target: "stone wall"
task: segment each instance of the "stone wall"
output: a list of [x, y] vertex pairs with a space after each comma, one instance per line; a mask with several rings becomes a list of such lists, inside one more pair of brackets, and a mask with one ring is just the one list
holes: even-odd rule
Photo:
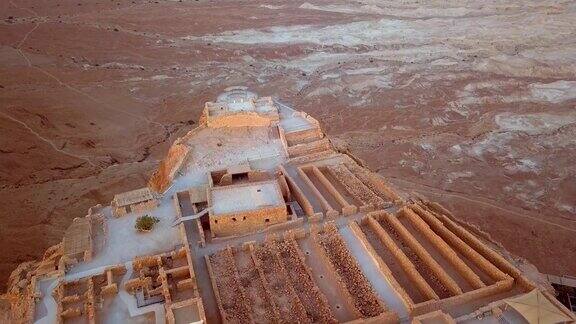
[[386, 307], [378, 298], [373, 288], [365, 277], [355, 259], [348, 250], [335, 225], [329, 224], [320, 232], [313, 234], [313, 239], [317, 244], [321, 246], [323, 253], [320, 255], [325, 255], [327, 264], [331, 265], [338, 276], [338, 278], [346, 289], [345, 293], [352, 302], [359, 315], [358, 317], [367, 318], [377, 316], [387, 311]]
[[286, 182], [291, 194], [294, 198], [299, 204], [307, 216], [313, 216], [315, 213], [313, 207], [308, 199], [301, 190], [292, 178], [286, 171], [283, 166], [279, 166], [280, 169], [285, 178]]
[[341, 194], [316, 166], [312, 165], [311, 170], [328, 192], [338, 203], [340, 207], [343, 214], [345, 215], [349, 215], [353, 214], [357, 212], [357, 207], [349, 204], [347, 200]]
[[274, 119], [274, 118], [259, 114], [255, 112], [244, 112], [240, 113], [237, 113], [220, 116], [209, 116], [207, 120], [207, 126], [211, 128], [232, 127], [266, 127], [270, 126]]
[[442, 256], [451, 263], [451, 264], [470, 284], [474, 289], [485, 287], [485, 285], [479, 277], [456, 253], [446, 242], [435, 233], [430, 228], [421, 218], [410, 209], [405, 206], [399, 213], [402, 217], [406, 217], [412, 224], [428, 241], [432, 243]]
[[300, 144], [288, 147], [288, 154], [290, 158], [306, 155], [311, 154], [309, 153], [319, 152], [331, 149], [330, 142], [326, 139], [322, 139], [314, 142]]
[[225, 214], [216, 216], [217, 217], [210, 216], [210, 228], [213, 235], [218, 236], [226, 236], [252, 232], [266, 227], [275, 224], [287, 221], [287, 211], [285, 206], [279, 206], [246, 212]]
[[157, 192], [163, 192], [170, 186], [175, 175], [182, 165], [189, 153], [189, 148], [179, 139], [171, 146], [165, 159], [160, 164], [157, 170], [153, 174], [149, 181], [149, 185], [151, 189]]
[[339, 212], [333, 209], [332, 207], [312, 182], [303, 170], [302, 168], [297, 168], [297, 171], [300, 177], [310, 189], [315, 197], [320, 203], [324, 212], [325, 212], [327, 217], [334, 217], [338, 216]]
[[371, 228], [376, 234], [381, 243], [392, 253], [407, 275], [423, 296], [424, 296], [429, 300], [437, 300], [440, 298], [418, 271], [414, 265], [392, 238], [378, 223], [375, 219], [380, 217], [385, 212], [375, 212], [370, 214], [365, 218], [363, 219]]
[[372, 246], [368, 241], [365, 235], [360, 228], [357, 222], [350, 222], [350, 228], [352, 232], [366, 250], [377, 266], [382, 275], [387, 281], [390, 285], [400, 297], [404, 305], [410, 313], [414, 305], [414, 303], [412, 299], [404, 289], [393, 276], [392, 272], [383, 260], [377, 254], [377, 253]]
[[310, 139], [320, 138], [324, 137], [324, 135], [319, 128], [313, 128], [309, 129], [285, 133], [286, 140], [289, 147], [296, 145], [299, 143], [304, 142]]

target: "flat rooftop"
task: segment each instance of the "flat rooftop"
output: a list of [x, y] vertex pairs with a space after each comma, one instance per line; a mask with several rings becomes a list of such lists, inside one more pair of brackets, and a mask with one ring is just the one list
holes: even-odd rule
[[276, 180], [267, 181], [219, 187], [215, 187], [211, 189], [211, 193], [212, 215], [217, 215], [242, 212], [256, 210], [267, 207], [284, 205], [284, 201], [278, 184]]

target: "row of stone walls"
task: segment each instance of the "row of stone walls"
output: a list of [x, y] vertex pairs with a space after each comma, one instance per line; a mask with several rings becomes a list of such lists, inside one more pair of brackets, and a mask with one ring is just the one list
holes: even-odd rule
[[255, 254], [254, 242], [247, 242], [242, 245], [242, 250], [235, 250], [235, 260], [238, 267], [242, 285], [247, 293], [247, 299], [252, 308], [252, 316], [256, 323], [276, 322], [280, 322], [281, 318], [279, 306], [274, 302], [272, 293], [262, 268], [258, 259]]
[[358, 209], [355, 205], [350, 204], [328, 179], [320, 170], [317, 166], [313, 165], [308, 166], [309, 170], [318, 180], [327, 192], [337, 204], [343, 215], [351, 215], [356, 213]]
[[303, 168], [297, 168], [298, 175], [305, 183], [309, 187], [316, 199], [320, 202], [321, 206], [327, 217], [335, 217], [339, 215], [339, 212], [333, 209], [326, 199], [315, 186], [310, 179], [302, 169]]
[[[434, 213], [422, 205], [412, 204], [404, 207], [394, 216], [383, 211], [371, 212], [357, 224], [350, 225], [353, 232], [376, 262], [382, 274], [399, 294], [412, 315], [422, 314], [439, 309], [454, 309], [464, 304], [484, 298], [488, 298], [510, 290], [515, 282], [519, 282], [521, 287], [527, 287], [514, 277], [515, 272], [519, 272], [501, 256], [489, 248], [473, 235], [444, 215]], [[383, 261], [376, 249], [374, 242], [367, 239], [363, 226], [369, 228], [376, 236], [381, 244], [394, 256], [395, 260], [388, 260], [400, 264], [405, 274], [428, 300], [415, 302], [413, 298], [399, 282], [397, 275], [391, 272], [390, 265]], [[458, 275], [467, 280], [473, 289], [464, 292], [462, 288], [446, 270], [435, 258], [440, 256], [453, 267]], [[435, 277], [450, 291], [450, 295], [440, 295], [432, 284]], [[416, 266], [414, 257], [409, 257], [408, 253], [415, 253], [423, 264]], [[421, 270], [424, 265], [432, 271], [433, 277]], [[439, 251], [432, 256], [430, 248]], [[422, 244], [429, 244], [426, 249]], [[408, 228], [405, 224], [411, 224]], [[401, 248], [402, 243], [405, 247]]]
[[494, 282], [507, 279], [509, 277], [478, 252], [465, 242], [457, 235], [448, 229], [439, 219], [419, 205], [411, 205], [410, 207], [413, 212], [417, 213], [424, 222], [439, 236], [447, 243], [464, 256], [470, 260], [480, 269], [485, 272], [488, 276], [494, 280]]
[[352, 311], [353, 318], [362, 318], [362, 314], [357, 308], [354, 302], [354, 299], [351, 295], [346, 286], [344, 282], [338, 273], [335, 267], [328, 256], [325, 251], [319, 243], [318, 232], [322, 228], [313, 228], [309, 234], [311, 239], [313, 243], [311, 247], [314, 251], [314, 255], [320, 256], [320, 261], [327, 266], [328, 270], [325, 274], [325, 279], [332, 283], [337, 289], [340, 296], [342, 296], [343, 302], [346, 304], [341, 306], [345, 309], [347, 309]]
[[331, 311], [326, 298], [312, 279], [312, 273], [307, 267], [304, 261], [304, 256], [298, 246], [294, 236], [289, 234], [284, 236], [284, 241], [275, 242], [282, 263], [288, 274], [289, 279], [304, 307], [310, 319], [314, 323], [337, 323]]
[[[473, 259], [467, 258], [473, 263], [477, 263], [479, 273], [475, 273], [452, 249], [440, 236], [436, 235], [426, 223], [417, 214], [406, 208], [397, 213], [399, 218], [406, 217], [413, 225], [418, 234], [425, 238], [426, 244], [431, 244], [431, 248], [439, 252], [439, 254], [447, 260], [450, 265], [443, 265], [447, 267], [453, 266], [456, 271], [453, 275], [462, 277], [472, 283], [473, 290], [479, 289], [485, 287], [489, 282], [484, 282], [480, 279], [479, 274], [492, 270], [484, 266]], [[388, 215], [387, 220], [400, 234], [403, 240], [415, 251], [421, 250], [421, 246], [418, 246], [417, 241], [407, 229], [403, 227], [398, 218]], [[435, 260], [430, 258], [424, 254], [419, 254], [422, 252], [416, 252], [425, 263], [431, 268], [435, 268], [438, 264]], [[452, 295], [459, 295], [463, 293], [460, 286], [454, 281], [455, 287], [461, 291], [452, 290]], [[451, 276], [446, 273], [439, 273], [435, 271], [437, 276], [446, 276], [449, 280]], [[451, 282], [443, 281], [444, 286]], [[506, 276], [500, 276], [500, 279], [506, 279]]]
[[277, 308], [281, 319], [289, 319], [294, 322], [300, 323], [304, 323], [308, 321], [306, 311], [293, 286], [288, 278], [288, 275], [278, 254], [277, 248], [273, 241], [268, 240], [261, 245], [253, 246], [250, 251], [257, 267], [260, 271], [263, 280], [268, 293], [273, 303]]
[[458, 295], [464, 293], [456, 282], [434, 258], [430, 254], [398, 220], [397, 218], [389, 214], [384, 214], [381, 221], [389, 224], [399, 235], [405, 243], [431, 271], [430, 276], [434, 281], [436, 277], [440, 282], [442, 284], [437, 286], [442, 290], [446, 289], [449, 295]]
[[343, 164], [339, 164], [337, 165], [331, 165], [327, 166], [327, 170], [331, 175], [334, 178], [341, 183], [344, 188], [354, 197], [361, 202], [365, 206], [369, 208], [383, 207], [387, 204], [363, 183]]
[[442, 238], [432, 231], [430, 227], [415, 213], [410, 209], [405, 207], [396, 215], [408, 219], [409, 221], [432, 246], [437, 251], [449, 262], [451, 266], [455, 268], [458, 274], [464, 278], [474, 289], [485, 287], [486, 285], [480, 278], [457, 254]]
[[358, 223], [354, 221], [349, 224], [350, 228], [355, 237], [361, 244], [366, 250], [370, 256], [377, 266], [381, 274], [394, 290], [400, 297], [405, 307], [410, 311], [411, 311], [414, 305], [414, 301], [412, 299], [405, 290], [398, 282], [390, 269], [382, 259], [377, 253], [372, 245], [368, 241], [365, 234], [362, 231]]
[[[325, 298], [312, 280], [292, 235], [280, 240], [276, 236], [268, 237], [263, 243], [245, 242], [240, 249], [230, 247], [205, 257], [208, 267], [209, 274], [222, 317], [223, 322], [246, 322], [265, 323], [269, 322], [328, 323], [336, 323]], [[233, 299], [237, 299], [234, 305]]]
[[373, 173], [369, 171], [365, 168], [361, 167], [355, 163], [347, 163], [346, 165], [351, 172], [370, 189], [377, 194], [382, 198], [388, 198], [384, 200], [390, 201], [394, 203], [398, 203], [402, 202], [402, 198], [391, 188], [387, 185], [382, 177], [377, 174]]
[[459, 295], [437, 301], [433, 303], [428, 303], [418, 304], [414, 306], [413, 313], [415, 315], [423, 314], [440, 309], [447, 310], [456, 308], [467, 303], [498, 294], [512, 289], [514, 281], [511, 277], [506, 280], [499, 281], [491, 285]]
[[[343, 208], [349, 205], [345, 198], [340, 194], [322, 173], [315, 165], [307, 166], [309, 172], [312, 172], [313, 174], [318, 180], [328, 193], [335, 199], [338, 204], [338, 207]], [[304, 170], [304, 167], [301, 168]]]
[[[436, 300], [440, 299], [434, 290], [422, 276], [416, 268], [415, 266], [405, 254], [395, 241], [380, 225], [376, 219], [384, 212], [372, 212], [362, 220], [375, 234], [379, 241], [387, 250], [391, 252], [395, 259], [400, 265], [406, 275], [422, 296], [424, 296], [424, 301], [431, 300]], [[410, 296], [413, 300], [415, 297], [415, 293]]]
[[453, 221], [445, 215], [436, 213], [435, 215], [442, 221], [445, 226], [460, 237], [470, 246], [502, 271], [511, 276], [527, 291], [532, 289], [536, 286], [531, 282], [516, 268], [501, 255], [490, 248], [478, 238]]
[[294, 198], [300, 205], [307, 216], [313, 216], [315, 213], [313, 207], [308, 199], [292, 178], [282, 166], [279, 167], [286, 181], [288, 187], [291, 194]]

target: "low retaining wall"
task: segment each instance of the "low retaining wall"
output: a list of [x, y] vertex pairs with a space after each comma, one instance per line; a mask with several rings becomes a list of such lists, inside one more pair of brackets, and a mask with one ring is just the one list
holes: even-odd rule
[[319, 139], [323, 137], [323, 134], [319, 127], [312, 127], [312, 128], [296, 131], [285, 133], [285, 136], [288, 146], [293, 146], [306, 140], [312, 138], [317, 138]]
[[307, 155], [311, 153], [324, 151], [330, 149], [330, 142], [326, 139], [319, 139], [319, 140], [312, 142], [300, 144], [293, 146], [288, 147], [288, 154], [290, 158], [297, 157]]
[[492, 285], [471, 291], [464, 294], [447, 298], [437, 301], [434, 303], [428, 303], [416, 304], [414, 308], [413, 315], [418, 315], [441, 309], [447, 309], [459, 306], [465, 303], [469, 302], [500, 293], [511, 289], [514, 281], [511, 277], [506, 280], [500, 281]]
[[208, 272], [211, 284], [215, 297], [217, 304], [217, 306], [222, 318], [227, 314], [224, 310], [222, 306], [222, 302], [218, 288], [217, 284], [216, 283], [214, 272], [210, 261], [209, 256], [206, 255], [204, 256], [207, 267]]

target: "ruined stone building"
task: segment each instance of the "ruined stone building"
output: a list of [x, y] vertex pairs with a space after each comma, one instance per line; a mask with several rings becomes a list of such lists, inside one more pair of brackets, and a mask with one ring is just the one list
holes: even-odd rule
[[[505, 251], [484, 233], [460, 220], [457, 211], [448, 211], [439, 204], [398, 191], [387, 184], [386, 180], [368, 169], [357, 158], [335, 148], [316, 120], [269, 97], [260, 97], [242, 87], [229, 88], [213, 102], [206, 103], [199, 125], [174, 143], [145, 188], [117, 194], [109, 206], [91, 207], [86, 216], [75, 219], [60, 244], [48, 249], [41, 261], [21, 266], [12, 274], [6, 299], [11, 302], [13, 323], [417, 323], [573, 323], [576, 317], [554, 298], [554, 291], [542, 275]], [[149, 232], [138, 232], [133, 225], [142, 215], [149, 215], [159, 220]]]

